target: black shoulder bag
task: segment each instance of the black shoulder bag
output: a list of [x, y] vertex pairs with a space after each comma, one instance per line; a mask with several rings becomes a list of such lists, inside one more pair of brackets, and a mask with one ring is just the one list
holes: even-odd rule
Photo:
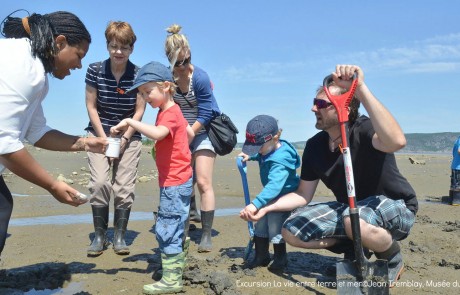
[[231, 120], [230, 117], [223, 113], [214, 117], [206, 127], [205, 126], [209, 138], [213, 146], [216, 153], [221, 156], [229, 154], [233, 150], [237, 143], [237, 138], [238, 130]]

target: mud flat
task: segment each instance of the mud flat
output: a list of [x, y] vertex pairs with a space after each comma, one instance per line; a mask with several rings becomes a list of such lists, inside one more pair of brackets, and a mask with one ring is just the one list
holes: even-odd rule
[[[0, 260], [0, 294], [142, 294], [142, 285], [152, 283], [151, 274], [158, 265], [160, 257], [154, 235], [153, 218], [148, 217], [158, 206], [158, 189], [156, 169], [146, 147], [142, 154], [136, 200], [133, 206], [133, 216], [128, 225], [127, 239], [132, 254], [125, 256], [116, 255], [110, 248], [97, 258], [86, 257], [86, 250], [93, 232], [90, 206], [86, 204], [77, 208], [58, 203], [43, 190], [8, 173], [4, 174], [5, 180], [13, 193], [15, 205], [6, 246]], [[184, 294], [264, 294], [271, 291], [277, 294], [337, 294], [333, 267], [340, 256], [324, 250], [310, 251], [289, 247], [289, 265], [284, 273], [271, 273], [265, 268], [250, 270], [243, 267], [243, 252], [248, 240], [247, 226], [235, 213], [244, 204], [240, 178], [235, 163], [236, 151], [230, 155], [217, 158], [214, 179], [218, 208], [225, 212], [216, 218], [213, 234], [213, 251], [206, 254], [196, 252], [201, 232], [200, 224], [191, 234], [192, 240], [188, 264], [184, 276]], [[401, 242], [405, 261], [405, 271], [395, 288], [391, 290], [391, 294], [460, 294], [460, 208], [446, 204], [450, 180], [450, 155], [400, 155], [397, 159], [400, 169], [416, 190], [420, 203], [420, 208], [415, 225], [409, 237]], [[85, 153], [56, 153], [30, 148], [34, 156], [57, 178], [60, 174], [82, 192], [87, 193], [88, 167]], [[249, 163], [248, 178], [251, 192], [256, 193], [260, 188], [257, 167]], [[316, 201], [331, 199], [330, 192], [323, 186], [319, 186]], [[55, 292], [40, 293], [44, 288]], [[109, 236], [114, 235], [110, 227]]]

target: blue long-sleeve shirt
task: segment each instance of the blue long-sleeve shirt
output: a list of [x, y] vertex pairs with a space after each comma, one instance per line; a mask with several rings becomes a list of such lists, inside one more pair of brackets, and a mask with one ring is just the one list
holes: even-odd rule
[[215, 115], [220, 114], [220, 111], [216, 100], [213, 93], [213, 89], [212, 84], [208, 75], [205, 71], [195, 65], [193, 74], [192, 83], [195, 94], [198, 104], [198, 115], [196, 120], [202, 124], [206, 126], [209, 122]]
[[259, 209], [275, 198], [294, 191], [298, 188], [299, 182], [299, 177], [296, 172], [296, 169], [300, 167], [301, 160], [295, 148], [287, 141], [280, 139], [281, 146], [272, 152], [264, 156], [257, 154], [249, 157], [249, 160], [258, 161], [260, 170], [260, 178], [263, 186], [262, 190], [251, 203]]

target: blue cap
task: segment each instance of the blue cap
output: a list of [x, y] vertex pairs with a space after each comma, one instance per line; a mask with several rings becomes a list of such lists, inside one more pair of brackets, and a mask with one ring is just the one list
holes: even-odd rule
[[262, 145], [266, 142], [272, 139], [279, 131], [277, 121], [276, 119], [270, 116], [266, 115], [259, 115], [249, 121], [246, 128], [246, 139], [242, 149], [242, 152], [250, 156], [258, 153]]
[[169, 68], [162, 64], [156, 61], [152, 61], [141, 68], [138, 72], [134, 82], [133, 86], [126, 91], [131, 92], [136, 91], [137, 93], [137, 88], [142, 85], [149, 82], [163, 82], [165, 81], [174, 82], [172, 74]]

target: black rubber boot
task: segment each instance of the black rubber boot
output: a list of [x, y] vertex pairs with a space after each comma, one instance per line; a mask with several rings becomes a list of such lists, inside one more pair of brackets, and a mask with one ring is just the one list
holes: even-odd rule
[[0, 257], [4, 248], [8, 233], [8, 227], [12, 212], [13, 208], [13, 198], [10, 192], [5, 183], [2, 175], [0, 173]]
[[452, 196], [450, 204], [454, 206], [460, 206], [460, 192], [459, 190], [455, 190], [452, 192]]
[[274, 257], [273, 262], [267, 268], [271, 271], [284, 271], [288, 263], [288, 261], [286, 249], [286, 244], [284, 243], [280, 243], [278, 244], [273, 244], [274, 252]]
[[[353, 261], [355, 261], [355, 257], [353, 241], [351, 240], [340, 240], [342, 241], [338, 241], [334, 246], [332, 246], [325, 249], [328, 250], [337, 254], [344, 254], [343, 259]], [[368, 250], [367, 248], [363, 248], [363, 252], [365, 257], [368, 259], [370, 259], [373, 253]]]
[[379, 253], [380, 252], [375, 252], [376, 257], [379, 259], [383, 259], [388, 261], [388, 275], [390, 284], [390, 288], [394, 287], [395, 283], [399, 279], [401, 275], [404, 270], [404, 265], [402, 257], [400, 250], [400, 247], [397, 241], [393, 241], [392, 245], [386, 251]]
[[96, 206], [92, 206], [93, 220], [95, 231], [95, 235], [93, 240], [90, 246], [87, 251], [87, 256], [98, 256], [102, 254], [104, 250], [108, 247], [109, 243], [106, 234], [108, 225], [109, 213], [109, 207], [107, 206], [100, 207]]
[[206, 252], [210, 252], [212, 249], [212, 243], [211, 239], [212, 227], [214, 216], [214, 210], [210, 210], [212, 211], [201, 211], [202, 229], [202, 233], [201, 240], [199, 245], [198, 250], [199, 253]]
[[269, 264], [271, 260], [269, 252], [269, 239], [256, 236], [254, 236], [255, 253], [255, 257], [254, 258], [249, 264], [249, 268], [255, 268], [261, 266], [265, 267]]
[[190, 205], [190, 221], [199, 223], [201, 222], [201, 218], [200, 214], [199, 214], [196, 206], [196, 202], [195, 195], [193, 195], [191, 196]]
[[113, 248], [115, 253], [121, 255], [126, 255], [130, 253], [129, 247], [126, 245], [125, 238], [125, 234], [127, 227], [129, 219], [131, 209], [115, 209], [114, 220], [114, 231]]

